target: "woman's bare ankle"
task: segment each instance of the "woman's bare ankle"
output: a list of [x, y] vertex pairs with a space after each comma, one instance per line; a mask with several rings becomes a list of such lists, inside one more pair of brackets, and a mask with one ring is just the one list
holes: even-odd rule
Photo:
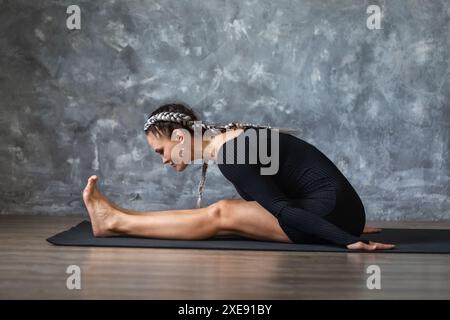
[[116, 235], [125, 234], [127, 234], [127, 213], [123, 212], [119, 210], [114, 210], [116, 211], [114, 215], [111, 215], [111, 218], [107, 226], [108, 232], [112, 233]]

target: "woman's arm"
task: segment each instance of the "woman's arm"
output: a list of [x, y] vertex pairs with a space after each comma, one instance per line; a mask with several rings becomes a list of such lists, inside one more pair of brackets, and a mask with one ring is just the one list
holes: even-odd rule
[[235, 185], [235, 188], [238, 193], [241, 197], [243, 199], [247, 201], [254, 201], [254, 199], [253, 199], [247, 194], [243, 191], [237, 187]]

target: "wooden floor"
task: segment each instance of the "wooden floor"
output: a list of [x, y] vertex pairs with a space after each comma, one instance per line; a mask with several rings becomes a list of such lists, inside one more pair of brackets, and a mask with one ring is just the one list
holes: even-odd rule
[[[77, 223], [87, 217], [13, 216], [0, 216], [0, 299], [193, 299], [407, 299], [450, 299], [450, 254], [326, 253], [239, 251], [172, 249], [104, 248], [68, 247], [54, 246], [46, 242], [46, 238]], [[81, 290], [67, 290], [66, 285], [66, 268], [70, 265], [78, 265], [81, 269]], [[378, 265], [381, 270], [381, 290], [369, 290], [366, 285], [368, 275], [366, 271], [369, 265]], [[406, 227], [450, 228], [450, 222], [420, 223], [370, 223], [375, 226]]]

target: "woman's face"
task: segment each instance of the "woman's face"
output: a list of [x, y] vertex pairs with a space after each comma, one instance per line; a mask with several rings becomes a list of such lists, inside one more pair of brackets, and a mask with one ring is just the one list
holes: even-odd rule
[[[175, 140], [172, 140], [162, 135], [155, 136], [151, 131], [146, 135], [148, 143], [153, 150], [160, 155], [164, 164], [168, 164], [172, 166], [176, 171], [180, 172], [186, 169], [189, 162], [183, 160], [182, 156], [186, 157], [191, 148], [189, 139], [185, 139], [185, 134], [178, 130], [174, 130], [173, 136]], [[182, 154], [180, 154], [180, 149], [184, 149]]]

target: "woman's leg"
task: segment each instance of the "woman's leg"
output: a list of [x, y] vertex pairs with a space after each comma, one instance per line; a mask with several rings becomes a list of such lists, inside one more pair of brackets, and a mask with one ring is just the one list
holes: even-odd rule
[[88, 183], [83, 193], [83, 198], [90, 216], [95, 236], [127, 235], [166, 239], [188, 239], [192, 240], [205, 239], [222, 234], [237, 234], [251, 238], [261, 240], [287, 242], [291, 242], [280, 226], [277, 219], [269, 212], [254, 201], [236, 200], [222, 200], [205, 208], [182, 210], [145, 212], [141, 214], [128, 214], [111, 205], [111, 202], [96, 189], [96, 175], [89, 178]]

